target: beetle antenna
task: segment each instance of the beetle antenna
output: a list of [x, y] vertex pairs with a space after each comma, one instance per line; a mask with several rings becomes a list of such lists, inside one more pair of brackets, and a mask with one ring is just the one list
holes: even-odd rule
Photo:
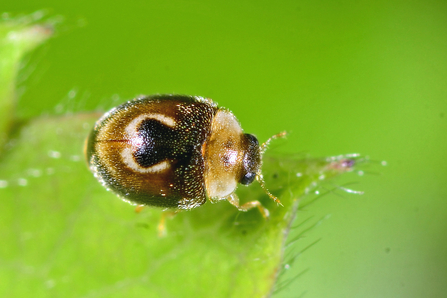
[[[283, 206], [279, 199], [277, 197], [270, 193], [268, 189], [266, 188], [262, 173], [259, 170], [259, 172], [256, 176], [256, 180], [260, 183], [261, 187], [268, 196], [279, 205]], [[271, 137], [265, 142], [260, 146], [260, 154], [263, 155], [271, 141], [278, 138], [282, 138], [286, 136], [288, 132], [284, 131], [283, 132], [276, 134]]]
[[261, 187], [268, 196], [274, 201], [278, 204], [282, 206], [284, 206], [283, 205], [277, 197], [270, 193], [268, 189], [266, 188], [265, 183], [263, 177], [264, 176], [260, 173], [256, 175], [256, 180], [260, 183]]
[[263, 143], [260, 147], [261, 156], [266, 151], [267, 147], [270, 143], [273, 140], [279, 138], [283, 138], [288, 134], [286, 133], [288, 132], [284, 131], [275, 135], [274, 135], [268, 139], [267, 140], [267, 141]]

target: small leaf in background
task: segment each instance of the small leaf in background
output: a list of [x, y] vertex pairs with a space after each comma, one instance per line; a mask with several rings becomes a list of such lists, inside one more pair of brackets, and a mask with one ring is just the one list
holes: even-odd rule
[[15, 84], [19, 69], [20, 61], [24, 55], [32, 50], [53, 35], [53, 21], [39, 22], [43, 16], [43, 11], [38, 11], [33, 14], [14, 18], [10, 18], [7, 14], [3, 14], [0, 23], [0, 116], [0, 153], [14, 120], [15, 94]]

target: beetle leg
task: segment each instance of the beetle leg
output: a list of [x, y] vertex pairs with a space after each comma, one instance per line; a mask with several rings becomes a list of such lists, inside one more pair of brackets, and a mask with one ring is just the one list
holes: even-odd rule
[[262, 206], [262, 204], [258, 201], [250, 201], [242, 205], [239, 205], [239, 200], [238, 196], [234, 193], [226, 197], [227, 200], [240, 211], [246, 212], [247, 211], [253, 208], [257, 207], [261, 214], [265, 219], [269, 219], [269, 210]]
[[179, 210], [174, 211], [170, 210], [164, 210], [166, 211], [162, 211], [159, 223], [157, 227], [158, 233], [158, 237], [164, 237], [167, 235], [166, 222], [166, 218], [173, 218], [176, 214], [180, 212]]
[[138, 213], [139, 213], [144, 209], [145, 205], [137, 205], [135, 208], [135, 212]]

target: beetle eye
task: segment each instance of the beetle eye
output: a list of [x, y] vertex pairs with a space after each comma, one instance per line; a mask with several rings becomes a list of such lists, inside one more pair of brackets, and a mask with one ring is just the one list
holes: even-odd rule
[[256, 177], [258, 171], [260, 167], [261, 162], [260, 155], [259, 143], [256, 137], [250, 134], [244, 134], [245, 148], [245, 153], [242, 164], [242, 171], [240, 176], [239, 183], [246, 185], [252, 183]]
[[252, 183], [254, 180], [256, 176], [256, 173], [254, 172], [250, 172], [245, 174], [240, 181], [240, 183], [244, 185], [248, 185]]

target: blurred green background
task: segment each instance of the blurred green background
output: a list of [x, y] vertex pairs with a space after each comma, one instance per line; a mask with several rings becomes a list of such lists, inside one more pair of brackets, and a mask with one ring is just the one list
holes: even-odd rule
[[289, 152], [308, 152], [314, 157], [356, 152], [367, 154], [375, 161], [387, 160], [387, 167], [376, 166], [362, 177], [350, 176], [346, 182], [360, 182], [352, 188], [365, 191], [363, 196], [346, 194], [325, 196], [297, 216], [304, 218], [331, 215], [330, 219], [308, 233], [300, 246], [321, 238], [320, 242], [302, 254], [289, 270], [289, 278], [309, 268], [276, 297], [296, 297], [304, 293], [306, 297], [443, 297], [447, 291], [447, 185], [447, 137], [447, 1], [381, 1], [369, 2], [347, 1], [220, 1], [37, 1], [23, 0], [2, 4], [2, 11], [29, 13], [42, 8], [66, 18], [56, 37], [28, 57], [20, 82], [19, 115], [24, 118], [67, 111], [82, 111], [109, 107], [140, 94], [167, 93], [195, 94], [212, 98], [235, 113], [246, 131], [254, 133], [262, 140], [282, 130], [291, 132], [287, 142], [278, 149]]

